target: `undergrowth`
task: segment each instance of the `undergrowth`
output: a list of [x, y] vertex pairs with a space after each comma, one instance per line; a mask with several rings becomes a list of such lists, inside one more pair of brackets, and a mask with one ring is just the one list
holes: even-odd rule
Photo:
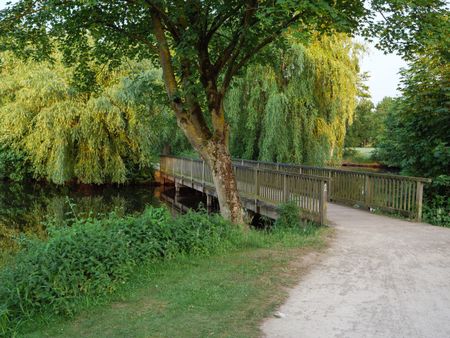
[[0, 335], [12, 335], [31, 319], [42, 314], [70, 316], [77, 312], [84, 301], [103, 297], [114, 292], [131, 277], [137, 266], [159, 262], [182, 256], [190, 257], [203, 256], [245, 248], [272, 246], [277, 243], [285, 247], [294, 246], [306, 241], [308, 236], [316, 231], [312, 223], [305, 226], [292, 226], [293, 222], [298, 225], [298, 209], [288, 206], [283, 215], [273, 228], [262, 231], [251, 230], [244, 233], [218, 215], [209, 215], [204, 212], [192, 212], [173, 218], [165, 208], [149, 208], [139, 216], [118, 217], [114, 213], [101, 220], [96, 219], [76, 220], [69, 226], [49, 227], [48, 240], [22, 239], [20, 252], [0, 271]]

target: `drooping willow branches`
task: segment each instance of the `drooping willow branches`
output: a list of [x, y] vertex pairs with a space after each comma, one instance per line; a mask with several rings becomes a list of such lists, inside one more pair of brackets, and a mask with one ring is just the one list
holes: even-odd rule
[[9, 54], [3, 54], [0, 72], [2, 79], [0, 86], [0, 145], [9, 151], [24, 155], [31, 167], [31, 172], [35, 178], [44, 179], [57, 183], [62, 183], [73, 180], [85, 183], [123, 183], [129, 178], [133, 170], [148, 168], [158, 151], [156, 148], [163, 129], [164, 121], [170, 117], [167, 107], [159, 103], [158, 96], [162, 91], [161, 73], [148, 62], [130, 63], [111, 73], [98, 71], [100, 78], [98, 91], [89, 95], [79, 91], [71, 83], [74, 70], [58, 61], [53, 64], [21, 61]]
[[278, 50], [276, 59], [265, 65], [253, 65], [246, 72], [243, 77], [236, 80], [226, 99], [226, 110], [231, 123], [231, 153], [237, 157], [270, 161], [316, 164], [329, 164], [340, 159], [345, 135], [346, 125], [352, 121], [356, 103], [358, 78], [359, 74], [358, 57], [363, 48], [353, 42], [350, 38], [342, 34], [318, 37], [307, 48], [292, 38], [290, 46], [287, 50]]

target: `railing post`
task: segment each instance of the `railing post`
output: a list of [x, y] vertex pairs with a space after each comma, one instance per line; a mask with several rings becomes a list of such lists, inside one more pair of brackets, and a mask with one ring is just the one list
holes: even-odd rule
[[332, 181], [332, 173], [330, 169], [328, 172], [328, 176], [329, 180], [327, 184], [327, 201], [330, 202], [331, 202], [332, 190], [332, 185], [331, 187]]
[[283, 202], [286, 203], [288, 202], [289, 198], [289, 194], [287, 180], [287, 173], [284, 173], [283, 176]]
[[364, 178], [364, 203], [366, 208], [368, 208], [370, 205], [371, 200], [370, 191], [370, 182], [369, 175], [366, 174]]
[[204, 187], [205, 183], [205, 162], [203, 159], [202, 164], [202, 184]]
[[326, 225], [327, 219], [327, 181], [321, 181], [321, 194], [319, 197], [319, 214], [320, 224], [325, 225]]
[[423, 182], [419, 182], [418, 180], [417, 184], [416, 195], [416, 219], [415, 217], [416, 222], [421, 222], [422, 218], [422, 208], [423, 190], [423, 186], [424, 186]]
[[255, 212], [257, 208], [257, 202], [259, 194], [259, 183], [258, 176], [259, 172], [258, 168], [255, 168], [254, 171], [255, 175], [254, 173], [255, 191]]
[[190, 174], [191, 178], [191, 185], [193, 182], [193, 167], [194, 161], [191, 157], [191, 176]]
[[174, 179], [175, 177], [175, 173], [176, 159], [173, 159], [172, 162], [172, 175]]

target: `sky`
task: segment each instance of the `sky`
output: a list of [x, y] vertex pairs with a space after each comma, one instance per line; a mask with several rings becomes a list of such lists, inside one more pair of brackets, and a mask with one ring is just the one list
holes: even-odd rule
[[[382, 100], [383, 97], [388, 96], [394, 97], [399, 95], [397, 88], [399, 81], [399, 69], [406, 66], [405, 62], [398, 56], [393, 54], [384, 55], [383, 53], [375, 48], [373, 44], [367, 43], [368, 49], [368, 55], [365, 55], [361, 63], [361, 70], [364, 72], [368, 72], [370, 76], [368, 83], [369, 88], [372, 98], [372, 100], [375, 104]], [[3, 9], [6, 5], [7, 0], [0, 0], [0, 9]]]
[[367, 55], [363, 56], [360, 66], [362, 72], [368, 72], [370, 77], [367, 83], [369, 87], [372, 98], [372, 100], [375, 104], [381, 101], [386, 96], [394, 97], [400, 95], [397, 89], [400, 79], [399, 73], [400, 69], [406, 67], [405, 61], [397, 55], [393, 54], [388, 54], [386, 55], [381, 51], [375, 48], [374, 44], [366, 42], [365, 41], [368, 51]]

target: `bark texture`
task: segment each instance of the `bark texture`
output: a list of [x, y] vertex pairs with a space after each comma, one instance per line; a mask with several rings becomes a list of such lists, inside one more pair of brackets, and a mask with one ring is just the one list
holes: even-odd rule
[[231, 157], [226, 144], [218, 142], [210, 142], [202, 153], [202, 156], [210, 168], [215, 186], [222, 216], [235, 224], [244, 226], [244, 215], [239, 194], [237, 188], [237, 184], [232, 166]]

